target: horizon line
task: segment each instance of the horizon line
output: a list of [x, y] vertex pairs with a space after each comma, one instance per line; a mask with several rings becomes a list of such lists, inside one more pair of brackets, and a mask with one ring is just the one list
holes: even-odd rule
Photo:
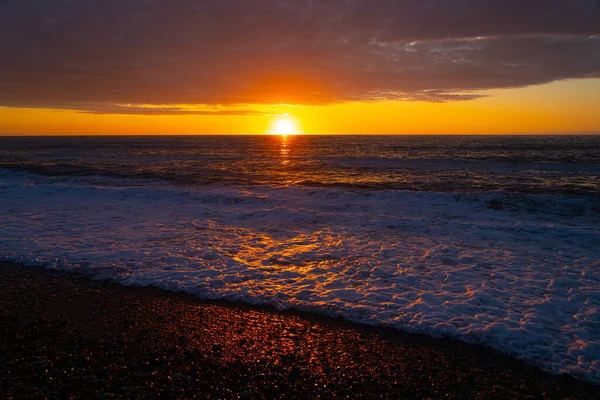
[[170, 137], [179, 137], [183, 136], [187, 137], [198, 136], [286, 136], [290, 137], [295, 136], [595, 136], [600, 135], [600, 131], [596, 132], [547, 132], [531, 133], [527, 132], [519, 133], [430, 133], [306, 133], [283, 135], [279, 134], [263, 133], [195, 133], [190, 134], [186, 133], [168, 134], [147, 134], [143, 133], [139, 134], [134, 133], [130, 134], [95, 133], [91, 134], [86, 133], [80, 134], [44, 133], [10, 133], [8, 134], [0, 133], [0, 137], [6, 138], [27, 137]]

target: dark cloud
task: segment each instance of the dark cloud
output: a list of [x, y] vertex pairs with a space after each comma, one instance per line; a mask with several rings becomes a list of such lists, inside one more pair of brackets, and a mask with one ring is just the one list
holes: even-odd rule
[[84, 113], [95, 114], [116, 114], [139, 115], [196, 115], [221, 116], [225, 115], [232, 116], [259, 116], [272, 115], [272, 113], [241, 109], [209, 110], [201, 110], [185, 108], [171, 107], [151, 107], [133, 106], [105, 105], [106, 104], [83, 106], [79, 104], [74, 106], [68, 107], [68, 109], [76, 109]]
[[114, 104], [196, 104], [219, 105], [288, 103], [313, 104], [358, 100], [400, 99], [434, 101], [451, 101], [476, 97], [481, 89], [519, 87], [564, 79], [596, 76], [600, 74], [600, 0], [583, 0], [275, 0], [0, 0], [0, 104], [11, 106], [75, 108], [86, 112], [187, 113], [187, 109], [125, 109]]
[[[79, 103], [55, 103], [51, 103], [51, 108], [59, 110], [76, 110], [82, 113], [91, 114], [153, 115], [181, 115], [236, 116], [267, 116], [279, 114], [275, 112], [262, 111], [243, 108], [227, 107], [203, 107], [167, 105], [129, 104], [93, 103], [77, 102]], [[49, 105], [33, 101], [25, 106], [29, 108], [44, 108]], [[16, 103], [9, 103], [4, 106], [13, 107], [21, 107], [24, 106]]]

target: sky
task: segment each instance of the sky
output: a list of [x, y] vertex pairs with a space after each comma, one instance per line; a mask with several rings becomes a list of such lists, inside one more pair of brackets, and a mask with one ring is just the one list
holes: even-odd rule
[[508, 133], [592, 133], [600, 131], [600, 0], [117, 0], [0, 0], [0, 135], [67, 134], [266, 134], [278, 116], [289, 113], [303, 133], [493, 134]]

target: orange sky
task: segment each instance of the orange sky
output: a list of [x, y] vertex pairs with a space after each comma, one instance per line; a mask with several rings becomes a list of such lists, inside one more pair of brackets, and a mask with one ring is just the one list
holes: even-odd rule
[[434, 103], [407, 101], [358, 102], [319, 106], [251, 106], [252, 110], [265, 112], [269, 115], [149, 115], [93, 114], [64, 110], [0, 108], [0, 135], [63, 135], [212, 134], [260, 134], [267, 133], [275, 115], [288, 113], [296, 119], [303, 133], [314, 134], [491, 134], [514, 133], [600, 133], [600, 79], [580, 79], [518, 89], [509, 89], [486, 92], [490, 96], [473, 100], [444, 103]]

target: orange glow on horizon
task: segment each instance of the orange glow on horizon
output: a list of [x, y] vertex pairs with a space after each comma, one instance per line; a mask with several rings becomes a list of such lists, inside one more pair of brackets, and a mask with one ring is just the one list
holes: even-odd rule
[[600, 133], [600, 95], [600, 79], [580, 79], [524, 88], [489, 91], [484, 97], [472, 100], [443, 103], [396, 101], [338, 103], [327, 105], [247, 105], [235, 109], [250, 112], [246, 115], [223, 114], [207, 115], [186, 114], [160, 115], [112, 114], [96, 114], [67, 110], [0, 107], [0, 135], [181, 135], [216, 134], [358, 134], [522, 134], [569, 133]]

